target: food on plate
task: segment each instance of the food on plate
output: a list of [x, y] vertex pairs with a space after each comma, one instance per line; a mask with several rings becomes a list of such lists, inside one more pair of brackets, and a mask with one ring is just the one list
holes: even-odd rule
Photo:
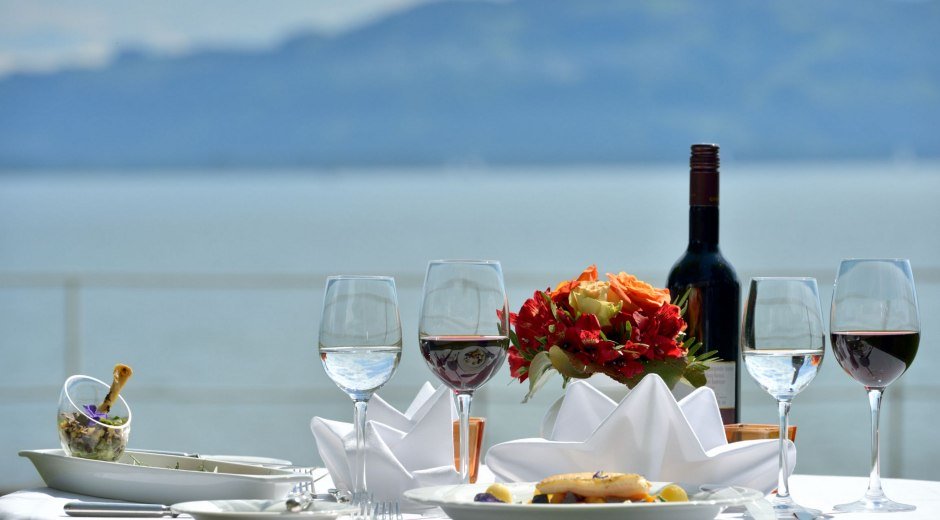
[[128, 366], [120, 363], [115, 365], [113, 372], [113, 380], [110, 388], [102, 403], [98, 408], [98, 412], [105, 413], [109, 412], [111, 406], [126, 383], [133, 374], [132, 369]]
[[133, 372], [127, 365], [116, 364], [113, 374], [114, 378], [108, 393], [101, 404], [83, 404], [80, 411], [68, 412], [61, 411], [58, 415], [58, 429], [61, 442], [71, 456], [106, 461], [115, 461], [124, 453], [130, 431], [126, 426], [128, 418], [108, 413], [119, 393]]
[[[587, 472], [552, 475], [537, 483], [534, 495], [529, 503], [540, 504], [610, 503], [635, 502], [683, 502], [689, 500], [687, 493], [682, 487], [676, 484], [667, 484], [654, 495], [650, 495], [652, 485], [641, 475], [599, 471], [594, 473]], [[505, 485], [496, 483], [488, 487], [485, 492], [477, 494], [474, 498], [474, 502], [490, 502], [513, 503], [511, 492]]]
[[545, 478], [536, 485], [537, 494], [550, 495], [549, 503], [578, 502], [590, 502], [625, 501], [644, 501], [649, 497], [650, 483], [642, 476], [635, 474], [611, 473], [599, 471], [594, 473], [587, 472], [560, 474]]
[[656, 496], [663, 501], [668, 502], [687, 502], [689, 499], [687, 492], [680, 486], [676, 484], [669, 484], [660, 489]]
[[485, 492], [477, 494], [474, 498], [474, 501], [479, 502], [490, 502], [513, 503], [511, 491], [505, 485], [498, 483], [494, 483], [487, 488]]

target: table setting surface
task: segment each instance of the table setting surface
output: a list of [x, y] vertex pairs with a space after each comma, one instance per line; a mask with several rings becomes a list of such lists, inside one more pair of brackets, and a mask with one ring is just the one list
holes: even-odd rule
[[[853, 499], [864, 489], [867, 481], [864, 477], [793, 475], [791, 481], [791, 492], [804, 504], [822, 510], [826, 516], [839, 520], [862, 520], [896, 518], [900, 520], [932, 520], [940, 518], [940, 482], [889, 478], [884, 479], [884, 487], [894, 496], [918, 507], [912, 512], [877, 514], [833, 512], [832, 505]], [[20, 490], [0, 498], [0, 520], [43, 520], [67, 518], [62, 506], [71, 501], [102, 501], [102, 499], [69, 493], [45, 487]], [[405, 513], [404, 519], [445, 519], [449, 518], [439, 509], [434, 509], [421, 513]], [[718, 516], [720, 520], [742, 518], [739, 513], [725, 513]], [[180, 517], [187, 518], [187, 514]]]

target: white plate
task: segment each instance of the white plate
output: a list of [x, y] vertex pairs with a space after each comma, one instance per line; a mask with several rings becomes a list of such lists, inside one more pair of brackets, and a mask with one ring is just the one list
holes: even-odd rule
[[173, 512], [192, 515], [197, 520], [269, 520], [273, 517], [284, 519], [311, 520], [323, 520], [334, 519], [341, 515], [352, 513], [356, 508], [331, 502], [315, 502], [305, 511], [297, 513], [287, 512], [284, 500], [220, 500], [218, 501], [197, 501], [175, 504], [171, 506]]
[[310, 475], [299, 475], [287, 470], [198, 458], [128, 451], [116, 462], [99, 461], [67, 456], [61, 449], [19, 451], [19, 455], [30, 459], [45, 482], [49, 487], [78, 494], [136, 502], [169, 504], [201, 500], [244, 499], [274, 500], [284, 498], [298, 482], [310, 481]]
[[[727, 507], [744, 505], [762, 498], [764, 494], [755, 490], [739, 487], [725, 488], [713, 493], [708, 492], [690, 493], [690, 502], [615, 503], [597, 504], [567, 504], [485, 503], [473, 501], [474, 496], [487, 488], [488, 484], [472, 484], [470, 485], [440, 486], [414, 489], [404, 492], [405, 498], [426, 505], [440, 506], [452, 520], [491, 520], [495, 519], [530, 520], [573, 518], [587, 520], [711, 520]], [[512, 493], [515, 502], [530, 501], [534, 491], [535, 483], [512, 483], [507, 485]], [[666, 483], [653, 483], [654, 491]], [[684, 486], [691, 492], [690, 486]]]

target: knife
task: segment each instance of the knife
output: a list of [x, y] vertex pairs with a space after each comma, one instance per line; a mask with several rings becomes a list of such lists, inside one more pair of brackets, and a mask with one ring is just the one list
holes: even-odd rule
[[75, 502], [66, 503], [63, 508], [65, 513], [70, 516], [81, 517], [120, 517], [143, 518], [154, 518], [166, 516], [176, 517], [179, 513], [174, 513], [169, 506], [158, 504], [128, 503], [114, 502]]
[[[170, 507], [162, 504], [129, 503], [121, 502], [88, 502], [75, 501], [64, 504], [63, 510], [67, 515], [75, 517], [119, 517], [142, 518], [157, 518], [167, 516], [176, 517], [180, 514], [173, 512]], [[314, 502], [341, 502], [338, 498], [339, 492], [331, 489], [329, 493], [307, 495], [305, 499], [298, 505], [307, 507]], [[290, 501], [288, 501], [286, 508], [290, 509]]]
[[136, 452], [152, 454], [175, 456], [183, 457], [196, 458], [202, 458], [202, 456], [197, 453], [192, 453], [177, 451], [162, 450], [146, 449], [133, 449], [132, 451]]

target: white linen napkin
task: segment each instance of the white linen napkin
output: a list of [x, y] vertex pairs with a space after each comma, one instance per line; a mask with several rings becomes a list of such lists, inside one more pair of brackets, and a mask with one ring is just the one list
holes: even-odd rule
[[[723, 485], [738, 485], [770, 492], [777, 484], [778, 440], [762, 440], [727, 443], [716, 399], [712, 390], [702, 387], [677, 403], [660, 376], [647, 376], [618, 404], [582, 380], [569, 385], [549, 438], [521, 439], [495, 445], [488, 450], [484, 462], [500, 481], [538, 481], [547, 476], [558, 473], [605, 470], [642, 474], [650, 480]], [[796, 448], [787, 440], [788, 466], [792, 472], [796, 458]]]
[[[369, 402], [366, 432], [367, 484], [369, 492], [378, 500], [397, 500], [405, 490], [418, 487], [460, 483], [459, 474], [454, 467], [452, 403], [451, 390], [442, 385], [436, 389], [426, 382], [405, 412], [401, 413], [376, 394]], [[314, 417], [311, 421], [311, 429], [315, 438], [318, 451], [332, 478], [334, 485], [341, 489], [352, 489], [356, 442], [353, 424]]]

